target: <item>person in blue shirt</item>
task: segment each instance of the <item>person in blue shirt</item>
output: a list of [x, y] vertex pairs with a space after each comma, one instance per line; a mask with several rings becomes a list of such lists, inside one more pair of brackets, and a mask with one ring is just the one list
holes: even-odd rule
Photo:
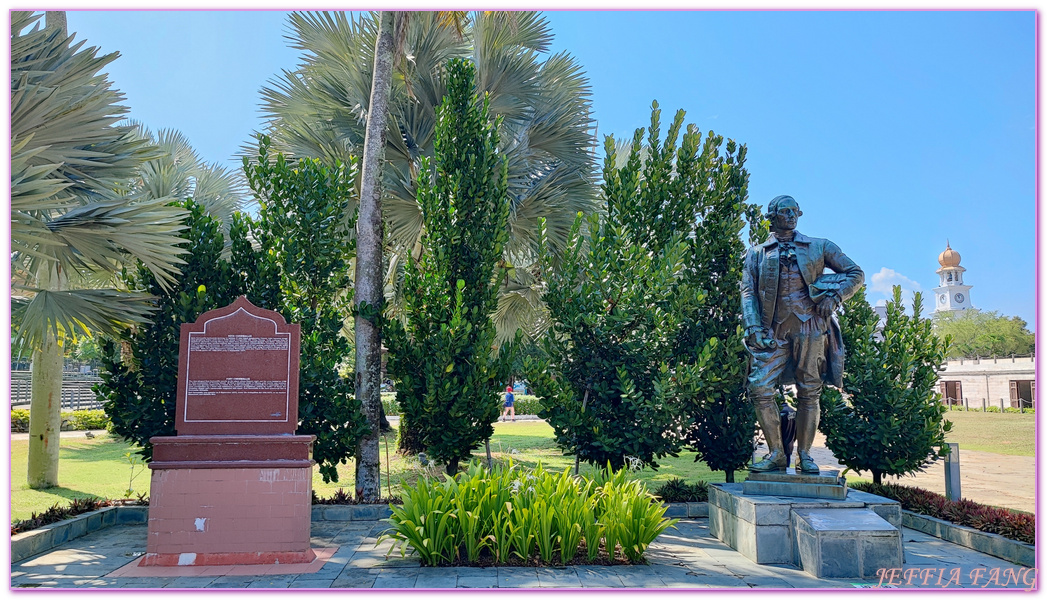
[[504, 410], [499, 420], [505, 420], [507, 414], [509, 414], [513, 422], [515, 422], [515, 414], [513, 388], [511, 386], [507, 386], [505, 391]]

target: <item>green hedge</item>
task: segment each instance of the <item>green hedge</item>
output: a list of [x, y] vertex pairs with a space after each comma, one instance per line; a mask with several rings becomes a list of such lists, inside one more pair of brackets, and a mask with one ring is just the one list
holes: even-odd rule
[[[537, 415], [541, 407], [537, 396], [532, 395], [516, 394], [514, 405], [516, 415]], [[381, 395], [382, 403], [387, 416], [395, 416], [400, 415], [401, 411], [397, 401], [395, 392], [383, 392]], [[504, 392], [499, 394], [504, 400]]]
[[[76, 431], [108, 429], [110, 425], [110, 420], [103, 410], [79, 410], [81, 411], [61, 412], [62, 425], [61, 431]], [[26, 409], [11, 409], [11, 432], [29, 432], [29, 419], [30, 411]]]
[[[1011, 414], [1016, 414], [1020, 413], [1029, 414], [1035, 414], [1035, 408], [1025, 408], [1024, 410], [1017, 408], [1009, 407], [1005, 407], [1003, 412]], [[980, 406], [976, 407], [972, 405], [969, 410], [965, 410], [962, 405], [954, 405], [949, 407], [949, 411], [972, 412], [983, 412]], [[984, 412], [999, 414], [1001, 411], [999, 406], [987, 406]]]

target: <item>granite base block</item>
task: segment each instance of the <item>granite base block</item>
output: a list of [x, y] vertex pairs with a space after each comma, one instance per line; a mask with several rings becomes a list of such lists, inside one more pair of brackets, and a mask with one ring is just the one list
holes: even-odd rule
[[[848, 562], [857, 564], [858, 571], [873, 569], [871, 575], [884, 565], [901, 566], [900, 532], [901, 512], [899, 502], [850, 489], [844, 499], [748, 495], [743, 493], [743, 484], [712, 484], [709, 488], [709, 530], [712, 535], [751, 560], [759, 564], [791, 564], [806, 567], [802, 556], [807, 555], [807, 562], [820, 561], [823, 551], [822, 542], [829, 539], [830, 559], [824, 567], [816, 567], [820, 577], [845, 577], [862, 575], [846, 575]], [[821, 511], [840, 517], [834, 526], [844, 532], [834, 536], [830, 530], [804, 538], [798, 534], [795, 514], [806, 511]], [[848, 516], [866, 524], [867, 532], [861, 535], [849, 531], [858, 525], [848, 522]], [[892, 537], [871, 532], [880, 530], [893, 534], [892, 541], [868, 540], [874, 537]], [[777, 483], [759, 481], [754, 483]]]
[[805, 571], [818, 578], [840, 578], [873, 577], [881, 569], [901, 568], [902, 562], [902, 548], [900, 531], [870, 509], [799, 509], [792, 512], [800, 564]]

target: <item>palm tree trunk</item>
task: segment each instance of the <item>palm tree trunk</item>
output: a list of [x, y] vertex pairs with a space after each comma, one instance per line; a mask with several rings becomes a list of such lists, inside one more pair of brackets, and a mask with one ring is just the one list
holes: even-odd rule
[[33, 352], [33, 358], [31, 368], [31, 395], [28, 460], [28, 485], [34, 489], [49, 488], [58, 485], [59, 441], [61, 418], [61, 393], [62, 383], [63, 349], [53, 334], [49, 333], [43, 347]]
[[[383, 228], [381, 202], [387, 108], [391, 84], [394, 53], [393, 40], [394, 12], [382, 11], [375, 51], [373, 75], [361, 171], [361, 188], [357, 232], [357, 264], [354, 301], [358, 309], [364, 304], [376, 308], [381, 306], [383, 299], [382, 247], [383, 243]], [[356, 496], [358, 500], [378, 501], [380, 497], [379, 415], [381, 375], [381, 333], [378, 325], [358, 312], [355, 320], [356, 350], [356, 393], [361, 402], [371, 432], [361, 440], [356, 457]]]

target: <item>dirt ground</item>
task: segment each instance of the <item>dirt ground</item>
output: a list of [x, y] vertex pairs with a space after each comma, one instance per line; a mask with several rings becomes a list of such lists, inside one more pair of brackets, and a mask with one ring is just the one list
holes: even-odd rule
[[[1036, 458], [1031, 456], [1017, 456], [967, 450], [960, 447], [961, 497], [980, 503], [1030, 512], [1035, 512]], [[923, 472], [913, 476], [884, 478], [885, 482], [917, 487], [938, 493], [945, 494], [944, 461], [938, 460]], [[843, 469], [825, 446], [824, 436], [819, 432], [812, 448], [812, 456], [823, 469]], [[871, 480], [871, 473], [862, 472], [861, 476]]]

